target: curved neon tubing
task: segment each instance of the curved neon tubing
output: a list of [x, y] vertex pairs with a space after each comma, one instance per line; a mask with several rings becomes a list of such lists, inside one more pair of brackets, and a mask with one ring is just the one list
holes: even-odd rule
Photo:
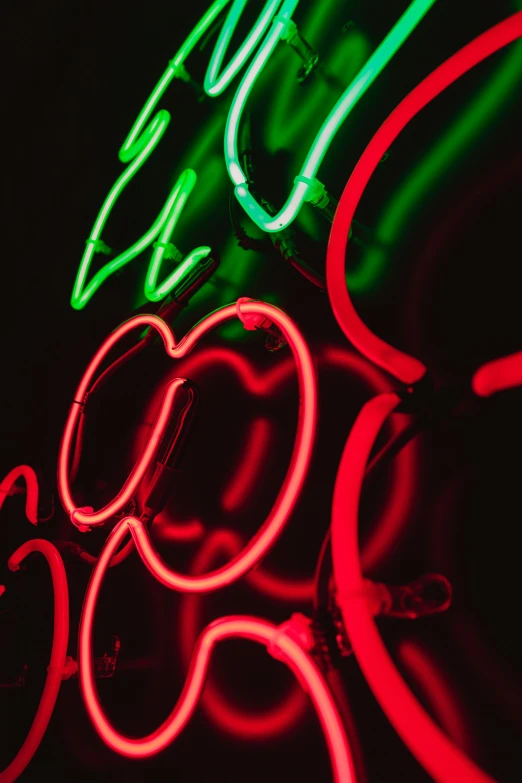
[[299, 0], [285, 0], [268, 33], [243, 77], [230, 108], [225, 131], [225, 158], [229, 175], [235, 187], [236, 197], [251, 219], [264, 231], [275, 232], [285, 228], [294, 220], [307, 197], [311, 182], [315, 177], [332, 141], [340, 127], [352, 109], [432, 6], [436, 0], [413, 0], [405, 12], [346, 89], [323, 123], [310, 148], [290, 194], [281, 210], [274, 216], [266, 212], [249, 191], [247, 178], [241, 167], [238, 146], [239, 127], [247, 99], [259, 75], [278, 42], [284, 35]]
[[[522, 73], [522, 45], [513, 48], [490, 78], [442, 134], [438, 134], [430, 149], [415, 164], [412, 169], [400, 183], [384, 206], [382, 212], [373, 228], [377, 241], [364, 248], [363, 258], [354, 269], [348, 269], [347, 282], [351, 294], [369, 291], [383, 282], [392, 250], [397, 247], [407, 228], [415, 224], [421, 211], [425, 214], [429, 211], [429, 204], [449, 173], [453, 177], [482, 139], [500, 122], [502, 115], [511, 104], [510, 100], [516, 93]], [[521, 0], [516, 0], [514, 11], [522, 7]]]
[[222, 618], [207, 626], [200, 636], [194, 651], [186, 682], [177, 703], [167, 719], [152, 733], [142, 739], [128, 738], [117, 732], [107, 718], [100, 704], [94, 678], [92, 655], [92, 627], [98, 597], [104, 574], [119, 542], [119, 536], [111, 533], [104, 551], [93, 571], [86, 595], [81, 618], [79, 636], [79, 674], [81, 691], [87, 711], [96, 730], [105, 743], [116, 752], [130, 758], [143, 758], [151, 756], [166, 748], [181, 732], [192, 716], [200, 698], [213, 649], [218, 641], [228, 638], [247, 638], [270, 647], [276, 644], [286, 663], [296, 675], [301, 683], [305, 684], [318, 715], [326, 740], [334, 773], [334, 779], [339, 783], [350, 783], [355, 779], [350, 751], [339, 714], [333, 699], [318, 668], [306, 651], [288, 635], [282, 634], [279, 628], [265, 621], [250, 617], [235, 616]]
[[86, 248], [79, 266], [71, 297], [71, 306], [75, 309], [82, 309], [107, 278], [142, 252], [152, 243], [176, 211], [178, 196], [178, 182], [171, 191], [160, 214], [149, 230], [127, 249], [101, 268], [87, 284], [87, 276], [95, 254], [101, 243], [101, 235], [108, 218], [118, 199], [127, 185], [137, 173], [161, 140], [170, 122], [170, 113], [162, 109], [149, 121], [156, 106], [173, 79], [185, 77], [184, 62], [205, 33], [230, 0], [216, 0], [200, 19], [171, 61], [141, 111], [119, 152], [120, 162], [129, 164], [110, 190], [100, 210], [86, 244]]
[[26, 496], [25, 511], [27, 519], [34, 525], [38, 525], [38, 500], [39, 492], [38, 483], [35, 471], [29, 465], [21, 465], [12, 469], [4, 478], [0, 483], [0, 510], [12, 488], [19, 478], [24, 478], [26, 485]]
[[[209, 718], [218, 728], [240, 739], [264, 740], [277, 736], [293, 727], [306, 711], [308, 704], [305, 696], [297, 682], [278, 704], [260, 711], [246, 710], [238, 706], [223, 693], [209, 674], [201, 700], [201, 706]], [[182, 598], [177, 636], [179, 640], [180, 653], [183, 664], [188, 669], [196, 641], [202, 625], [202, 617], [203, 603], [201, 595], [186, 594]], [[204, 573], [218, 557], [229, 557], [237, 554], [243, 548], [240, 536], [234, 530], [216, 530], [205, 540], [194, 559], [191, 570], [195, 574]], [[287, 592], [287, 587], [292, 589], [292, 582], [278, 584], [279, 592], [274, 596], [276, 600], [293, 601], [292, 591]], [[254, 579], [260, 572], [260, 568], [249, 572], [245, 578], [252, 587], [264, 593], [263, 586]], [[307, 599], [311, 600], [313, 590], [309, 589]]]
[[243, 42], [222, 73], [219, 73], [231, 39], [248, 0], [234, 0], [221, 29], [219, 36], [214, 48], [205, 76], [204, 83], [205, 92], [210, 96], [215, 97], [223, 92], [248, 58], [268, 27], [282, 0], [267, 0], [255, 23], [250, 32]]
[[[370, 571], [377, 567], [387, 555], [404, 529], [413, 496], [420, 459], [418, 443], [415, 439], [407, 448], [402, 450], [392, 463], [389, 495], [377, 523], [363, 543], [362, 559], [365, 571]], [[228, 348], [214, 346], [210, 348], [204, 348], [185, 359], [181, 369], [183, 375], [189, 377], [202, 373], [218, 364], [223, 364], [231, 371], [246, 392], [259, 397], [272, 394], [289, 379], [292, 372], [292, 357], [284, 358], [276, 365], [258, 374], [247, 359]], [[319, 369], [340, 369], [354, 373], [375, 393], [393, 391], [393, 383], [387, 374], [351, 349], [329, 347], [323, 352], [315, 356]], [[397, 416], [390, 421], [391, 432], [396, 435], [401, 429], [401, 417]], [[265, 580], [263, 589], [274, 597], [278, 589], [274, 581], [270, 586]], [[303, 589], [298, 600], [304, 599], [305, 583]], [[254, 571], [251, 576], [259, 576], [259, 571]]]
[[185, 204], [197, 181], [197, 174], [191, 169], [185, 169], [178, 179], [172, 191], [172, 206], [165, 221], [152, 255], [146, 275], [144, 290], [146, 297], [151, 301], [157, 302], [166, 296], [176, 285], [188, 269], [210, 253], [211, 248], [207, 246], [201, 246], [191, 250], [164, 281], [158, 285], [158, 277], [166, 250]]
[[[162, 436], [176, 392], [185, 381], [176, 378], [167, 385], [157, 418], [142, 455], [121, 491], [113, 501], [96, 513], [78, 509], [73, 499], [69, 483], [69, 466], [74, 435], [80, 414], [80, 406], [86, 399], [94, 374], [113, 346], [132, 329], [145, 326], [154, 327], [161, 336], [167, 354], [176, 360], [185, 356], [206, 333], [225, 321], [238, 317], [238, 307], [229, 305], [214, 312], [198, 323], [178, 343], [169, 326], [157, 316], [146, 314], [130, 319], [113, 332], [92, 359], [78, 387], [65, 427], [58, 460], [58, 488], [64, 508], [75, 524], [90, 527], [102, 524], [124, 508], [144, 476]], [[291, 319], [276, 307], [262, 302], [242, 301], [240, 306], [242, 317], [262, 316], [277, 325], [290, 346], [296, 366], [300, 400], [296, 437], [291, 462], [282, 487], [265, 524], [251, 543], [253, 552], [257, 553], [252, 562], [245, 570], [251, 567], [279, 534], [287, 520], [300, 494], [309, 465], [314, 441], [317, 415], [317, 392], [315, 371], [309, 350], [301, 334]], [[153, 554], [148, 539], [141, 544], [153, 560]]]
[[517, 12], [479, 36], [447, 60], [418, 85], [396, 108], [381, 126], [366, 148], [350, 177], [340, 200], [329, 239], [326, 265], [328, 294], [333, 311], [339, 325], [350, 341], [366, 356], [399, 380], [407, 384], [412, 384], [420, 380], [426, 372], [424, 364], [415, 358], [391, 346], [374, 334], [362, 321], [357, 314], [348, 294], [345, 277], [345, 261], [349, 229], [359, 202], [372, 174], [384, 154], [403, 129], [418, 112], [466, 72], [495, 52], [522, 36], [522, 12]]
[[432, 710], [447, 733], [458, 745], [462, 749], [470, 752], [473, 746], [459, 699], [451, 685], [447, 680], [440, 666], [435, 660], [429, 650], [414, 640], [404, 640], [399, 643], [397, 650], [397, 657], [424, 694]]
[[69, 631], [69, 605], [67, 580], [62, 560], [58, 551], [50, 542], [40, 539], [35, 539], [24, 544], [15, 551], [8, 560], [8, 566], [11, 571], [19, 570], [21, 564], [32, 552], [38, 552], [43, 555], [49, 566], [52, 578], [54, 602], [53, 638], [51, 655], [42, 696], [32, 724], [24, 742], [14, 759], [0, 775], [0, 783], [13, 783], [22, 773], [31, 761], [39, 746], [46, 731], [52, 715], [62, 680], [67, 650]]
[[522, 351], [508, 356], [493, 360], [481, 366], [474, 375], [472, 381], [472, 390], [479, 396], [484, 397], [488, 397], [500, 391], [522, 385]]
[[82, 309], [105, 281], [109, 277], [146, 249], [159, 234], [160, 238], [155, 247], [146, 276], [145, 293], [149, 300], [158, 301], [169, 293], [188, 267], [210, 253], [209, 246], [201, 246], [190, 251], [180, 265], [157, 287], [157, 279], [165, 251], [165, 246], [169, 242], [185, 203], [197, 180], [195, 172], [190, 169], [183, 171], [172, 189], [160, 214], [149, 230], [127, 250], [121, 253], [98, 270], [87, 284], [86, 279], [104, 227], [115, 203], [126, 185], [143, 164], [159, 141], [162, 135], [159, 128], [146, 147], [121, 175], [110, 192], [99, 214], [89, 238], [77, 274], [71, 298], [71, 304], [74, 309]]
[[349, 639], [360, 667], [371, 689], [388, 718], [409, 749], [428, 773], [439, 783], [492, 783], [492, 779], [454, 745], [427, 714], [413, 695], [399, 673], [386, 649], [374, 620], [370, 603], [365, 596], [365, 587], [358, 551], [358, 514], [361, 491], [367, 462], [380, 430], [387, 418], [401, 401], [397, 394], [382, 394], [370, 401], [362, 408], [345, 445], [335, 483], [332, 513], [332, 544], [334, 575], [337, 588], [337, 598]]
[[152, 431], [140, 458], [132, 470], [124, 485], [112, 501], [96, 512], [77, 509], [69, 487], [68, 474], [68, 467], [71, 443], [80, 411], [78, 404], [73, 403], [66, 427], [59, 460], [59, 489], [63, 505], [74, 524], [89, 527], [101, 525], [123, 509], [133, 496], [151, 464], [164, 432], [177, 394], [180, 388], [186, 383], [185, 379], [177, 378], [170, 382], [165, 389], [162, 402]]

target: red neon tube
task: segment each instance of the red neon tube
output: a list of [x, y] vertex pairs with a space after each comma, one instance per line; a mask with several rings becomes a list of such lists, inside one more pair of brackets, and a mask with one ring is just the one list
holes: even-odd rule
[[410, 385], [420, 380], [426, 372], [425, 366], [418, 360], [386, 343], [374, 334], [357, 315], [346, 288], [345, 263], [349, 230], [357, 207], [368, 182], [384, 154], [403, 129], [418, 112], [466, 72], [495, 52], [522, 36], [522, 12], [517, 12], [479, 36], [443, 63], [406, 96], [381, 126], [366, 148], [353, 171], [342, 194], [332, 227], [329, 240], [326, 265], [328, 294], [335, 317], [347, 338], [366, 356], [399, 380]]
[[38, 520], [37, 516], [38, 510], [38, 497], [39, 491], [37, 478], [34, 470], [29, 465], [21, 465], [12, 469], [4, 478], [0, 483], [0, 510], [16, 481], [20, 478], [24, 478], [26, 485], [26, 518], [34, 525], [38, 525]]
[[492, 783], [493, 779], [485, 773], [459, 749], [455, 746], [427, 714], [409, 689], [396, 668], [383, 642], [373, 617], [370, 601], [367, 598], [358, 549], [358, 516], [360, 496], [367, 462], [381, 428], [400, 401], [397, 394], [381, 394], [364, 405], [346, 442], [335, 482], [332, 515], [332, 547], [334, 574], [337, 590], [337, 597], [348, 636], [362, 672], [379, 703], [392, 724], [412, 753], [431, 776], [441, 783]]
[[67, 579], [62, 559], [58, 551], [51, 543], [41, 539], [35, 539], [24, 544], [15, 551], [8, 560], [8, 566], [11, 571], [19, 570], [21, 564], [32, 552], [38, 552], [44, 556], [49, 566], [52, 578], [54, 601], [54, 621], [52, 650], [45, 683], [41, 699], [28, 735], [14, 759], [0, 775], [0, 783], [11, 783], [19, 777], [30, 762], [39, 747], [52, 715], [62, 680], [67, 650], [69, 631], [69, 607]]
[[472, 389], [479, 397], [488, 397], [500, 391], [522, 385], [522, 351], [514, 354], [491, 361], [481, 366], [474, 375], [472, 381]]
[[152, 756], [167, 747], [181, 732], [192, 716], [200, 698], [214, 646], [222, 639], [242, 637], [265, 644], [271, 654], [285, 662], [306, 688], [317, 712], [327, 743], [335, 779], [339, 783], [350, 783], [355, 780], [351, 755], [341, 720], [334, 701], [319, 670], [305, 648], [288, 633], [265, 621], [251, 617], [234, 616], [222, 618], [207, 626], [200, 636], [195, 648], [186, 681], [177, 703], [169, 716], [154, 732], [141, 739], [125, 737], [116, 731], [106, 716], [99, 701], [94, 679], [92, 651], [93, 622], [101, 585], [110, 561], [127, 529], [120, 525], [109, 537], [106, 545], [93, 571], [86, 593], [79, 629], [79, 674], [82, 696], [92, 723], [104, 742], [117, 753], [132, 758], [142, 758]]
[[[215, 311], [192, 328], [187, 335], [178, 342], [167, 324], [155, 315], [141, 315], [127, 321], [113, 332], [94, 356], [79, 385], [67, 419], [60, 449], [58, 465], [58, 487], [63, 506], [75, 525], [88, 528], [101, 525], [124, 508], [135, 492], [152, 460], [163, 433], [176, 392], [184, 382], [184, 379], [175, 379], [168, 384], [152, 432], [140, 457], [123, 487], [114, 499], [98, 512], [77, 507], [72, 496], [69, 479], [69, 468], [74, 437], [80, 415], [80, 408], [85, 402], [95, 374], [108, 353], [123, 336], [133, 329], [147, 325], [156, 329], [162, 338], [167, 354], [175, 359], [183, 358], [207, 332], [228, 320], [239, 316], [248, 329], [255, 325], [256, 319], [267, 319], [279, 327], [291, 348], [297, 371], [300, 401], [296, 438], [290, 466], [271, 513], [252, 546], [258, 554], [255, 559], [265, 552], [267, 541], [272, 541], [279, 534], [294, 506], [302, 487], [309, 464], [315, 435], [317, 412], [317, 396], [315, 370], [306, 342], [291, 319], [279, 309], [266, 303], [241, 299], [236, 305], [230, 305]], [[152, 552], [144, 542], [144, 551]]]
[[[209, 675], [201, 700], [201, 707], [220, 730], [242, 739], [265, 741], [291, 729], [304, 714], [308, 706], [306, 696], [297, 684], [277, 705], [262, 712], [253, 713], [235, 705], [221, 691]], [[313, 586], [310, 581], [305, 583], [284, 580], [262, 571], [260, 567], [246, 574], [246, 580], [252, 588], [279, 601], [294, 602], [298, 600], [310, 602], [313, 594]], [[180, 605], [180, 617], [178, 631], [180, 651], [184, 666], [188, 668], [202, 623], [202, 595], [185, 594]], [[242, 547], [241, 537], [235, 531], [222, 529], [216, 531], [205, 540], [197, 554], [191, 569], [194, 574], [205, 572], [218, 557], [230, 557], [238, 553]]]

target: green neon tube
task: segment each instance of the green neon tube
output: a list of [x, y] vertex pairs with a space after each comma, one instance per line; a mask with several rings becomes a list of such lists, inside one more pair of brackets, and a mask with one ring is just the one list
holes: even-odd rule
[[414, 0], [344, 92], [328, 115], [313, 142], [287, 201], [277, 215], [270, 215], [262, 208], [249, 191], [246, 177], [239, 163], [238, 142], [239, 126], [246, 102], [256, 80], [279, 41], [284, 35], [299, 0], [286, 0], [240, 83], [229, 112], [225, 133], [225, 158], [229, 175], [235, 187], [236, 197], [251, 219], [264, 231], [276, 232], [286, 227], [294, 220], [306, 199], [321, 163], [336, 133], [352, 109], [431, 7], [436, 0]]
[[170, 114], [165, 110], [160, 110], [149, 124], [145, 127], [158, 102], [171, 82], [173, 78], [184, 78], [183, 63], [207, 30], [230, 0], [215, 0], [193, 29], [169, 64], [139, 115], [119, 152], [120, 161], [129, 164], [109, 192], [96, 219], [79, 266], [71, 297], [71, 306], [78, 310], [83, 308], [106, 279], [146, 249], [155, 239], [171, 216], [177, 202], [177, 183], [171, 191], [159, 216], [147, 232], [131, 246], [102, 267], [87, 284], [87, 277], [94, 255], [103, 245], [101, 235], [111, 211], [126, 186], [136, 174], [156, 147], [163, 136], [170, 121]]
[[[391, 252], [421, 209], [426, 209], [430, 200], [444, 183], [444, 177], [464, 162], [468, 153], [476, 142], [499, 124], [502, 112], [510, 107], [509, 99], [520, 87], [522, 75], [522, 41], [515, 44], [489, 80], [444, 134], [440, 133], [434, 145], [400, 185], [384, 208], [376, 228], [377, 243], [369, 246], [357, 268], [347, 270], [346, 277], [350, 291], [359, 294], [373, 290], [383, 278]], [[516, 0], [515, 10], [522, 8], [522, 0]]]
[[204, 81], [204, 89], [207, 94], [214, 97], [222, 93], [233, 79], [253, 50], [267, 29], [282, 0], [267, 0], [262, 10], [250, 32], [224, 70], [220, 75], [220, 70], [231, 39], [248, 0], [234, 0], [222, 27], [207, 69]]
[[196, 173], [191, 169], [186, 169], [179, 177], [172, 191], [174, 199], [168, 218], [164, 223], [159, 240], [155, 245], [145, 282], [145, 294], [150, 301], [156, 302], [164, 298], [195, 265], [210, 253], [210, 247], [203, 246], [193, 249], [164, 281], [158, 286], [157, 282], [159, 273], [163, 262], [166, 250], [169, 245], [173, 232], [187, 200], [197, 181]]

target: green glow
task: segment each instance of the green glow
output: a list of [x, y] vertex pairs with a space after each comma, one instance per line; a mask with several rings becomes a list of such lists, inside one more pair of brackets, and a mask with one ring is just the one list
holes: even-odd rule
[[467, 153], [478, 136], [498, 124], [500, 111], [516, 88], [521, 86], [522, 66], [522, 43], [514, 45], [494, 74], [465, 110], [401, 184], [385, 208], [376, 230], [378, 244], [368, 248], [359, 266], [354, 270], [347, 270], [347, 280], [351, 291], [362, 293], [374, 287], [382, 277], [388, 254], [395, 243], [399, 241], [408, 225], [420, 208], [426, 209], [427, 199], [434, 196], [443, 176], [463, 162]]
[[414, 0], [342, 95], [328, 115], [312, 144], [286, 203], [276, 216], [269, 215], [259, 204], [248, 191], [247, 180], [240, 166], [237, 142], [241, 118], [246, 102], [258, 76], [287, 28], [283, 20], [290, 20], [299, 0], [285, 0], [281, 10], [239, 85], [230, 109], [225, 132], [225, 158], [230, 177], [235, 186], [236, 197], [251, 219], [262, 229], [269, 232], [276, 232], [289, 225], [295, 218], [307, 196], [308, 188], [307, 181], [314, 179], [321, 163], [337, 131], [352, 109], [431, 7], [436, 0]]
[[[292, 68], [285, 68], [273, 92], [273, 98], [266, 124], [266, 136], [268, 149], [273, 152], [281, 148], [292, 147], [295, 152], [295, 145], [302, 142], [303, 130], [313, 126], [314, 120], [324, 112], [324, 108], [331, 99], [331, 92], [336, 89], [323, 79], [317, 79], [313, 90], [306, 100], [302, 101], [302, 89], [296, 89], [296, 78]], [[353, 79], [369, 56], [369, 42], [362, 32], [354, 28], [349, 34], [340, 38], [328, 52], [327, 60], [323, 61], [329, 75], [336, 77], [339, 83], [346, 84]], [[315, 40], [317, 49], [322, 50], [320, 40], [325, 37], [332, 22], [332, 14], [339, 11], [337, 0], [321, 0], [321, 4], [315, 4], [302, 25], [302, 33], [305, 39]]]
[[117, 200], [126, 186], [144, 164], [163, 136], [170, 121], [170, 114], [165, 110], [160, 110], [146, 128], [145, 126], [157, 104], [174, 77], [183, 77], [183, 63], [216, 18], [231, 0], [216, 0], [205, 13], [188, 36], [170, 63], [144, 106], [119, 152], [119, 157], [122, 163], [130, 163], [111, 189], [96, 219], [79, 266], [71, 297], [71, 304], [74, 309], [82, 309], [107, 278], [142, 252], [153, 242], [171, 216], [171, 210], [176, 209], [177, 197], [176, 186], [172, 189], [160, 214], [150, 229], [131, 246], [102, 267], [87, 284], [86, 279], [106, 222]]
[[253, 27], [223, 72], [219, 74], [220, 69], [231, 39], [248, 0], [234, 0], [220, 33], [212, 54], [205, 77], [204, 84], [205, 92], [210, 96], [216, 96], [222, 93], [240, 69], [255, 47], [266, 30], [282, 0], [267, 0]]
[[159, 240], [154, 249], [145, 281], [145, 294], [148, 299], [155, 302], [160, 300], [170, 292], [196, 263], [209, 254], [211, 247], [203, 246], [193, 249], [186, 257], [166, 279], [158, 287], [157, 280], [164, 259], [166, 248], [170, 242], [174, 230], [186, 202], [197, 181], [197, 177], [194, 171], [187, 168], [180, 176], [174, 187], [172, 192], [174, 199], [168, 218], [164, 223]]
[[126, 162], [136, 156], [147, 142], [147, 138], [154, 133], [154, 127], [161, 112], [155, 117], [142, 134], [142, 130], [163, 94], [171, 82], [173, 78], [180, 76], [184, 62], [205, 33], [229, 2], [231, 0], [215, 0], [193, 29], [171, 61], [143, 108], [120, 150], [119, 155], [121, 161]]

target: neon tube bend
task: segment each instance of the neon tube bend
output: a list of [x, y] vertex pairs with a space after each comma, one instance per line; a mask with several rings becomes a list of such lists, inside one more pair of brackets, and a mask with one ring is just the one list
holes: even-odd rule
[[[75, 309], [82, 309], [107, 278], [146, 249], [164, 228], [174, 221], [179, 210], [180, 196], [180, 182], [184, 172], [170, 193], [159, 215], [150, 228], [128, 248], [98, 270], [87, 284], [86, 279], [97, 249], [103, 247], [102, 233], [112, 210], [126, 186], [139, 171], [161, 140], [170, 122], [171, 115], [163, 108], [148, 122], [159, 101], [174, 78], [185, 78], [184, 62], [209, 28], [230, 0], [215, 0], [190, 33], [174, 56], [152, 92], [132, 127], [119, 152], [120, 162], [129, 164], [111, 188], [96, 218], [79, 265], [71, 297], [71, 306]], [[152, 260], [147, 279], [147, 291], [150, 292], [152, 271], [159, 265], [159, 254], [155, 254], [153, 267]], [[203, 248], [196, 248], [187, 257], [203, 252]], [[168, 290], [160, 295], [165, 296]]]
[[11, 571], [19, 570], [21, 564], [31, 553], [38, 552], [44, 556], [49, 566], [52, 578], [54, 602], [54, 617], [52, 650], [45, 683], [41, 699], [28, 735], [14, 759], [0, 775], [0, 783], [11, 783], [19, 777], [31, 761], [42, 740], [52, 715], [62, 680], [67, 650], [69, 631], [69, 604], [67, 579], [62, 559], [56, 548], [51, 543], [41, 539], [35, 539], [24, 544], [15, 551], [8, 560], [8, 566]]
[[282, 634], [279, 628], [265, 621], [250, 617], [235, 616], [222, 618], [207, 626], [199, 638], [194, 651], [189, 672], [179, 700], [169, 716], [154, 732], [141, 739], [126, 738], [117, 732], [107, 718], [100, 704], [95, 684], [92, 661], [92, 629], [95, 610], [102, 581], [110, 560], [121, 540], [115, 528], [92, 574], [86, 595], [81, 619], [79, 637], [79, 674], [81, 691], [88, 713], [95, 728], [105, 743], [116, 752], [131, 758], [143, 758], [151, 756], [166, 748], [181, 732], [192, 716], [200, 698], [213, 649], [218, 641], [228, 638], [248, 638], [268, 646], [276, 644], [283, 654], [285, 662], [306, 686], [314, 704], [326, 739], [334, 773], [334, 779], [339, 783], [350, 783], [354, 781], [353, 764], [341, 720], [332, 697], [318, 669], [306, 651], [288, 635]]
[[248, 0], [234, 0], [226, 18], [213, 51], [204, 79], [204, 89], [208, 96], [216, 97], [223, 92], [248, 58], [265, 32], [282, 0], [267, 0], [250, 32], [221, 74], [219, 72], [229, 44]]
[[7, 496], [12, 488], [19, 478], [24, 478], [26, 485], [26, 498], [25, 511], [27, 519], [34, 525], [38, 525], [38, 501], [39, 493], [38, 482], [35, 471], [29, 465], [21, 465], [12, 469], [4, 478], [0, 483], [0, 509], [1, 509]]
[[418, 85], [396, 108], [381, 126], [366, 148], [350, 177], [340, 200], [331, 231], [328, 247], [326, 268], [328, 293], [333, 311], [339, 325], [349, 340], [366, 356], [399, 380], [409, 385], [419, 381], [426, 372], [425, 366], [417, 359], [389, 345], [378, 337], [364, 324], [355, 311], [346, 287], [345, 272], [345, 261], [349, 230], [357, 207], [368, 182], [383, 155], [400, 133], [418, 112], [466, 72], [495, 52], [522, 36], [522, 12], [517, 12], [479, 36], [447, 60]]
[[[297, 502], [309, 465], [314, 442], [317, 416], [317, 387], [315, 371], [309, 350], [301, 334], [291, 319], [278, 308], [263, 302], [241, 300], [237, 305], [229, 305], [214, 312], [201, 321], [178, 342], [167, 324], [155, 315], [143, 315], [130, 319], [115, 330], [100, 348], [90, 363], [79, 385], [66, 422], [58, 459], [58, 487], [63, 507], [75, 525], [90, 527], [104, 524], [109, 518], [123, 509], [143, 477], [153, 457], [168, 419], [168, 413], [178, 390], [185, 379], [173, 379], [166, 388], [159, 413], [146, 447], [123, 488], [113, 501], [97, 512], [78, 509], [73, 499], [69, 483], [69, 466], [74, 436], [80, 414], [80, 406], [84, 403], [96, 371], [114, 345], [129, 331], [146, 325], [155, 328], [161, 337], [167, 354], [175, 360], [184, 357], [205, 334], [220, 324], [235, 317], [250, 318], [257, 316], [268, 319], [279, 327], [291, 349], [296, 367], [300, 402], [296, 436], [290, 465], [278, 496], [264, 525], [249, 545], [251, 565], [241, 570], [241, 575], [257, 561], [278, 536]], [[144, 551], [150, 552], [147, 543], [143, 542]], [[143, 539], [138, 532], [135, 537]]]
[[[200, 703], [201, 707], [221, 732], [225, 731], [241, 740], [266, 740], [290, 731], [306, 712], [308, 705], [305, 695], [297, 682], [276, 706], [253, 713], [235, 704], [219, 688], [209, 674]], [[312, 583], [299, 583], [281, 579], [261, 570], [261, 565], [247, 574], [245, 578], [253, 589], [278, 601], [294, 602], [298, 600], [311, 602], [314, 591]], [[179, 650], [184, 667], [188, 669], [202, 624], [201, 616], [203, 608], [201, 595], [185, 594], [180, 604], [179, 625]], [[232, 557], [242, 549], [242, 539], [235, 531], [220, 529], [209, 535], [200, 548], [193, 562], [191, 570], [193, 574], [204, 573], [218, 557]], [[268, 585], [269, 591], [264, 590]]]
[[492, 783], [493, 779], [485, 773], [449, 740], [416, 700], [396, 668], [381, 638], [369, 604], [365, 599], [365, 590], [358, 550], [358, 509], [366, 464], [382, 425], [400, 402], [397, 394], [382, 394], [368, 402], [361, 410], [345, 445], [335, 483], [332, 514], [332, 544], [334, 575], [337, 588], [337, 597], [348, 636], [360, 667], [370, 687], [386, 715], [412, 753], [428, 773], [439, 783]]
[[259, 75], [278, 43], [283, 38], [299, 0], [285, 0], [270, 29], [252, 61], [241, 82], [231, 105], [225, 131], [225, 158], [229, 175], [235, 187], [236, 197], [251, 219], [264, 231], [276, 232], [285, 228], [294, 220], [307, 197], [316, 174], [339, 128], [356, 104], [431, 7], [436, 0], [413, 0], [405, 12], [346, 89], [323, 123], [312, 144], [291, 192], [285, 204], [275, 217], [266, 212], [249, 191], [247, 178], [241, 167], [238, 146], [239, 127], [247, 99]]

